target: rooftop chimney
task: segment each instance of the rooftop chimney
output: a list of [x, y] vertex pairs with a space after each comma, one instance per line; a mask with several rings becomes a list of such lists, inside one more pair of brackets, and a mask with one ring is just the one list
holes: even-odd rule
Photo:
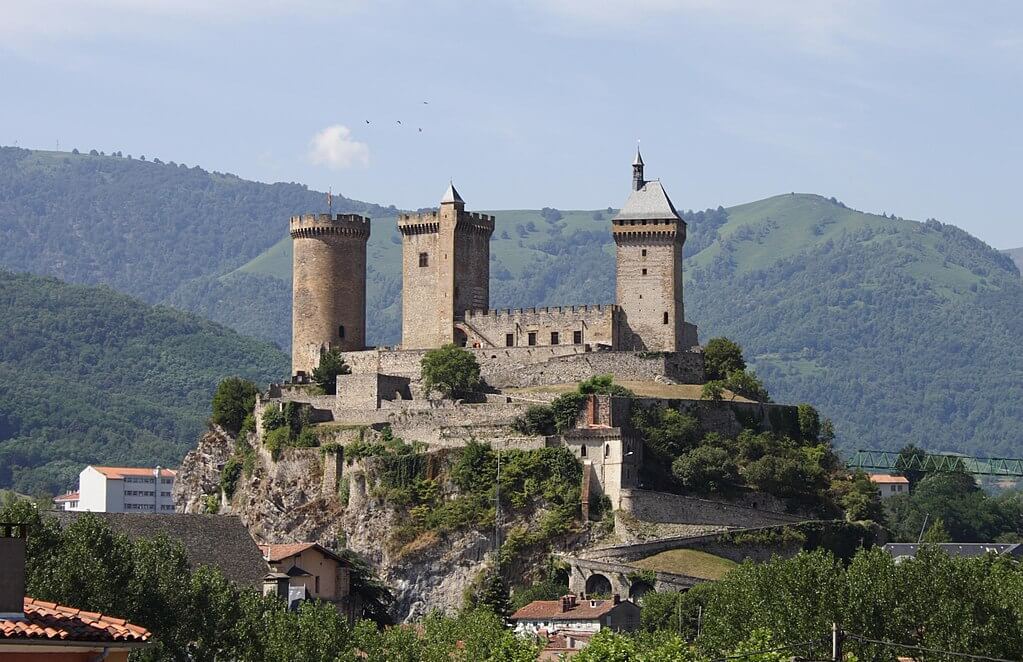
[[0, 523], [0, 618], [11, 620], [24, 618], [25, 579], [26, 533], [27, 524]]
[[613, 604], [617, 605], [618, 604], [620, 603], [621, 599], [620, 594], [616, 593], [614, 594], [613, 595]]

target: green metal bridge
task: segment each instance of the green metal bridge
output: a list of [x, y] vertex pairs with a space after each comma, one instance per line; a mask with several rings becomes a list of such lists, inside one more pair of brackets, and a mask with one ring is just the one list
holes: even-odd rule
[[858, 450], [848, 464], [850, 468], [867, 470], [874, 469], [889, 471], [958, 472], [982, 475], [1012, 477], [1023, 477], [1023, 459], [1015, 458], [982, 458], [947, 454], [902, 455], [897, 451]]

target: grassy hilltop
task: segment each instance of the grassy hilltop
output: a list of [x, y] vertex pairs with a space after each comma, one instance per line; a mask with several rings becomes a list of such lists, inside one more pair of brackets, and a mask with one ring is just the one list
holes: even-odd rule
[[[700, 326], [702, 339], [726, 334], [742, 344], [777, 401], [811, 401], [836, 422], [843, 447], [897, 447], [910, 441], [935, 449], [1013, 456], [1023, 455], [1023, 436], [1016, 429], [1023, 416], [1023, 353], [1019, 348], [1023, 286], [1012, 259], [953, 226], [867, 214], [818, 195], [785, 194], [735, 207], [684, 213], [689, 225], [686, 264], [686, 317]], [[285, 234], [289, 214], [323, 208], [323, 195], [295, 184], [260, 184], [202, 170], [119, 158], [0, 149], [0, 231], [16, 240], [0, 247], [0, 265], [85, 282], [100, 282], [193, 312], [287, 348], [290, 338], [290, 243]], [[613, 209], [594, 210], [498, 210], [491, 267], [493, 307], [613, 302], [614, 270], [609, 224]], [[345, 199], [335, 208], [369, 215], [375, 220], [369, 246], [369, 340], [379, 344], [396, 343], [400, 334], [400, 246], [393, 209]]]

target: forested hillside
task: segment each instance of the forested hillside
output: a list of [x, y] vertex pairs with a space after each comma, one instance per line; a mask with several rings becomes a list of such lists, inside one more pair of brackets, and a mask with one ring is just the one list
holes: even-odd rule
[[[725, 334], [742, 343], [777, 401], [812, 401], [836, 421], [842, 447], [899, 447], [910, 441], [932, 449], [1023, 456], [1023, 436], [1015, 430], [1023, 418], [1022, 285], [1012, 259], [956, 228], [933, 221], [922, 223], [862, 213], [820, 196], [788, 194], [728, 209], [688, 212], [686, 316], [700, 326], [702, 339]], [[286, 219], [295, 212], [323, 209], [323, 196], [296, 184], [259, 184], [193, 168], [118, 158], [0, 149], [0, 231], [13, 239], [0, 247], [0, 266], [56, 275], [72, 280], [106, 283], [152, 301], [166, 302], [287, 348], [290, 341], [290, 241], [286, 236]], [[608, 225], [613, 210], [573, 211], [545, 210], [498, 211], [491, 266], [493, 307], [611, 302], [614, 288], [613, 251]], [[400, 335], [400, 240], [394, 228], [394, 210], [345, 200], [334, 207], [371, 215], [374, 222], [369, 247], [369, 341], [393, 345]], [[607, 203], [618, 204], [628, 191], [625, 177], [622, 191]], [[471, 191], [463, 191], [473, 209]]]
[[1002, 251], [1011, 257], [1019, 269], [1023, 270], [1023, 248], [1016, 248], [1014, 249], [1009, 249]]
[[78, 472], [88, 463], [176, 466], [202, 430], [214, 387], [223, 376], [235, 374], [263, 382], [287, 372], [287, 357], [267, 343], [254, 340], [196, 316], [160, 306], [152, 306], [104, 287], [71, 285], [52, 279], [0, 270], [0, 485], [26, 493], [53, 491], [75, 485]]

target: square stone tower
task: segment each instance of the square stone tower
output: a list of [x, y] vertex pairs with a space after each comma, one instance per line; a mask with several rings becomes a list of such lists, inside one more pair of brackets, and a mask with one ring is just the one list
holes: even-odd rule
[[489, 242], [494, 229], [494, 217], [465, 211], [465, 202], [451, 184], [442, 199], [438, 211], [418, 214], [402, 214], [398, 220], [398, 229], [402, 236], [403, 255], [402, 268], [403, 282], [402, 349], [435, 348], [447, 343], [465, 344], [465, 333], [454, 325], [463, 320], [466, 311], [489, 309]]
[[636, 351], [680, 351], [686, 347], [682, 267], [683, 247], [686, 237], [686, 224], [678, 214], [659, 181], [644, 181], [642, 158], [638, 150], [633, 165], [633, 189], [624, 206], [612, 220], [612, 232], [616, 245], [616, 302], [625, 315], [620, 332], [621, 349]]

